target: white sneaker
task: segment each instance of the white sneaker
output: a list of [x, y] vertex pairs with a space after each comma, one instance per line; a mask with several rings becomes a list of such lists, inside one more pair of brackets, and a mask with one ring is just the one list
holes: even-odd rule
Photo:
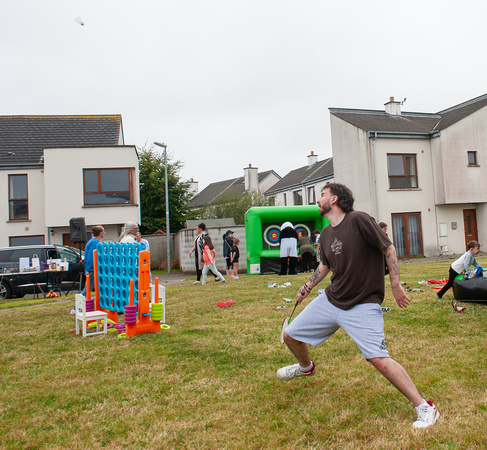
[[440, 413], [435, 406], [432, 401], [426, 401], [427, 405], [421, 405], [415, 409], [417, 410], [418, 416], [417, 420], [413, 424], [413, 428], [425, 428], [435, 424], [439, 417]]
[[76, 310], [74, 309], [73, 308], [70, 312], [71, 315], [76, 315]]
[[234, 279], [239, 279], [239, 277], [237, 276], [233, 276]]
[[316, 374], [316, 367], [314, 363], [312, 363], [312, 369], [306, 372], [300, 370], [299, 364], [290, 365], [279, 369], [276, 374], [279, 379], [283, 381], [287, 381], [295, 377], [306, 376], [310, 376]]

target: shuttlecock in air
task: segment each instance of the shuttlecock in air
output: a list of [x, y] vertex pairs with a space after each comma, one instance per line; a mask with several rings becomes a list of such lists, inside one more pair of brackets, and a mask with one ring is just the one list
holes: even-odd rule
[[75, 21], [76, 22], [82, 26], [84, 26], [85, 25], [82, 19], [80, 18], [82, 17], [77, 17], [74, 19]]

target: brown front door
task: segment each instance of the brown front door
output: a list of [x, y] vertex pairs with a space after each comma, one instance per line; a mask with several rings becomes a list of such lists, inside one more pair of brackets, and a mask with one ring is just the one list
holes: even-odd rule
[[71, 236], [68, 232], [68, 234], [64, 234], [64, 232], [62, 236], [63, 238], [63, 245], [65, 245], [73, 247], [79, 249], [84, 250], [85, 246], [85, 243], [80, 243], [76, 244], [71, 241]]
[[476, 209], [464, 209], [463, 212], [464, 223], [465, 243], [466, 248], [469, 241], [473, 240], [478, 241], [478, 235], [476, 215]]

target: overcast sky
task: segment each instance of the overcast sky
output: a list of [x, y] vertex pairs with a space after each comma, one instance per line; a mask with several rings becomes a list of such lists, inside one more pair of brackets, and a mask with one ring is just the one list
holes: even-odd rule
[[[0, 115], [86, 114], [122, 114], [126, 143], [142, 147], [156, 141], [165, 142], [172, 157], [184, 161], [183, 178], [199, 181], [200, 191], [211, 182], [242, 176], [244, 167], [250, 164], [262, 171], [272, 169], [283, 176], [293, 169], [306, 165], [306, 157], [312, 150], [322, 159], [332, 156], [329, 107], [383, 109], [390, 96], [400, 100], [407, 98], [403, 111], [435, 112], [487, 93], [485, 18], [487, 14], [487, 2], [483, 0], [410, 0], [406, 1], [384, 0], [49, 0], [0, 0]], [[82, 17], [84, 27], [74, 20]]]

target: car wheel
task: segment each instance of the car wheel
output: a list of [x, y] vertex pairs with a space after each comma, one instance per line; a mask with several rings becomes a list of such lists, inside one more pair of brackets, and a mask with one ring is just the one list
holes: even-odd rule
[[0, 300], [8, 299], [12, 297], [12, 292], [10, 286], [2, 281], [1, 283], [0, 281]]

